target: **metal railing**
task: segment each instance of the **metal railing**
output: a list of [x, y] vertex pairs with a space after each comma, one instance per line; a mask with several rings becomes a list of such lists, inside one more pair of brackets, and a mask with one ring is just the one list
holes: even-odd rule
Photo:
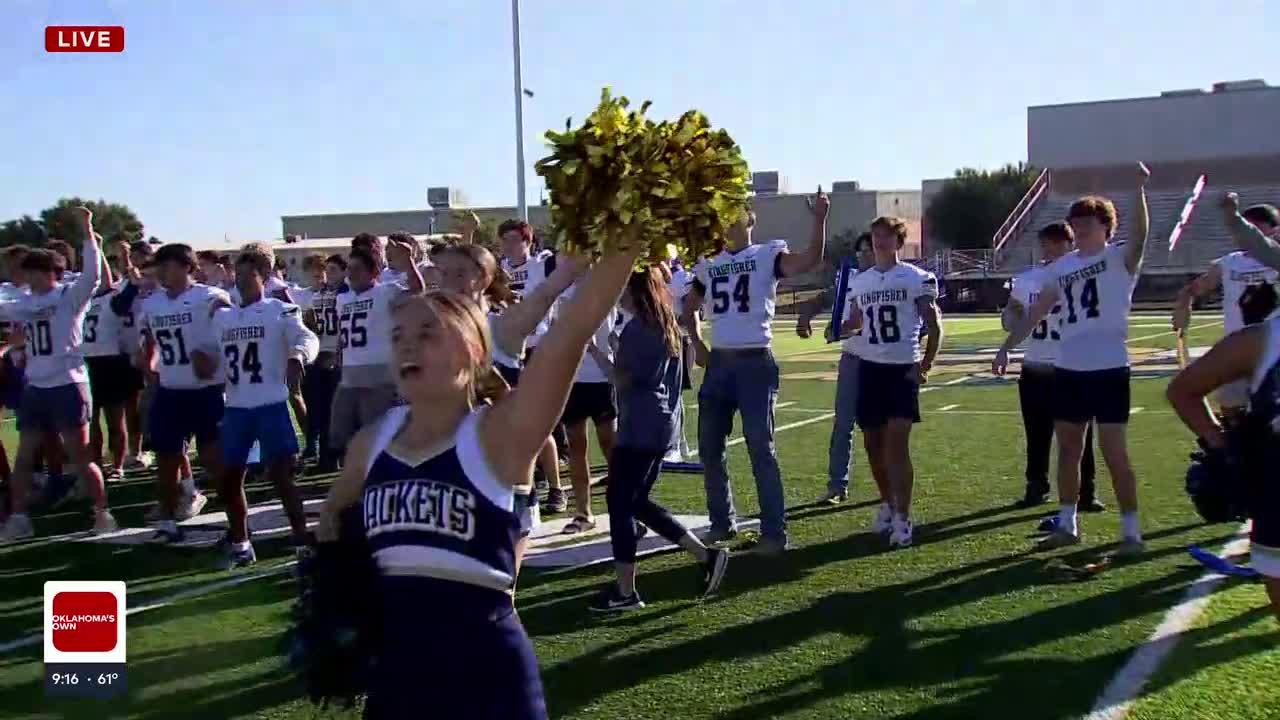
[[1039, 201], [1048, 194], [1051, 182], [1051, 172], [1046, 168], [1036, 179], [993, 236], [992, 243], [993, 261], [998, 262], [1004, 245], [1021, 232]]

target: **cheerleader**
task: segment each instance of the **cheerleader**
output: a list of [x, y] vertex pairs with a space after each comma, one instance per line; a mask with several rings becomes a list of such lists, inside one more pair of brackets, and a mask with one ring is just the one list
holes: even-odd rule
[[[393, 303], [392, 364], [398, 390], [409, 404], [391, 409], [380, 421], [361, 430], [351, 442], [344, 467], [327, 500], [319, 532], [321, 540], [337, 540], [347, 523], [362, 525], [378, 571], [373, 600], [381, 627], [374, 642], [375, 670], [370, 674], [365, 718], [429, 717], [516, 720], [548, 717], [532, 645], [511, 604], [519, 521], [513, 511], [513, 488], [529, 479], [531, 467], [565, 404], [573, 375], [588, 340], [617, 301], [639, 252], [614, 252], [606, 256], [589, 274], [523, 373], [525, 381], [494, 405], [485, 407], [486, 387], [492, 374], [489, 322], [478, 305], [461, 294], [446, 291], [402, 296]], [[358, 514], [342, 512], [358, 504]]]

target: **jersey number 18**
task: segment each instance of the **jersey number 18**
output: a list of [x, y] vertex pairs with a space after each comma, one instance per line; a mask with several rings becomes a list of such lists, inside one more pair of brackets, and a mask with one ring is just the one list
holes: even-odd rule
[[[901, 338], [897, 309], [896, 305], [881, 305], [878, 309], [874, 306], [868, 307], [866, 311], [867, 321], [867, 327], [869, 331], [869, 343], [873, 344], [890, 343], [898, 342]], [[877, 318], [879, 322], [877, 328]]]

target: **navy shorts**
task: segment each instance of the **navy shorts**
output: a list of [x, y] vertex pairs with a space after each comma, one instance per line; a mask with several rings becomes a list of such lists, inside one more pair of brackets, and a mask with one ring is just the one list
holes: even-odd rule
[[1130, 371], [1128, 367], [1090, 371], [1080, 371], [1056, 368], [1053, 377], [1053, 420], [1077, 424], [1085, 424], [1094, 419], [1098, 424], [1127, 424], [1130, 412]]
[[90, 420], [91, 396], [88, 383], [69, 383], [49, 388], [44, 388], [28, 385], [23, 391], [16, 410], [18, 432], [58, 432], [74, 430], [87, 425]]
[[156, 388], [149, 412], [148, 427], [150, 445], [155, 452], [163, 454], [180, 454], [184, 452], [186, 440], [193, 437], [201, 444], [217, 440], [224, 410], [223, 384], [193, 389], [174, 389], [161, 386]]
[[271, 464], [277, 461], [291, 458], [299, 452], [299, 445], [287, 402], [281, 402], [252, 408], [226, 407], [221, 430], [221, 441], [224, 460], [228, 466], [239, 467], [247, 463], [253, 442], [259, 443], [261, 463]]
[[915, 364], [890, 364], [874, 362], [864, 358], [859, 360], [858, 371], [858, 388], [856, 404], [856, 423], [864, 430], [874, 430], [882, 428], [891, 419], [905, 419], [917, 424], [921, 420], [919, 405], [919, 385], [909, 378]]

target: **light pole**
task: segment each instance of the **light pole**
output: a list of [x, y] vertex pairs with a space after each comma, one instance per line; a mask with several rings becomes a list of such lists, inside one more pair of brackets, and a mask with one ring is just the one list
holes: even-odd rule
[[512, 0], [512, 28], [516, 138], [517, 186], [517, 212], [519, 219], [528, 221], [526, 197], [522, 109], [523, 88], [521, 76], [520, 15], [519, 0]]

